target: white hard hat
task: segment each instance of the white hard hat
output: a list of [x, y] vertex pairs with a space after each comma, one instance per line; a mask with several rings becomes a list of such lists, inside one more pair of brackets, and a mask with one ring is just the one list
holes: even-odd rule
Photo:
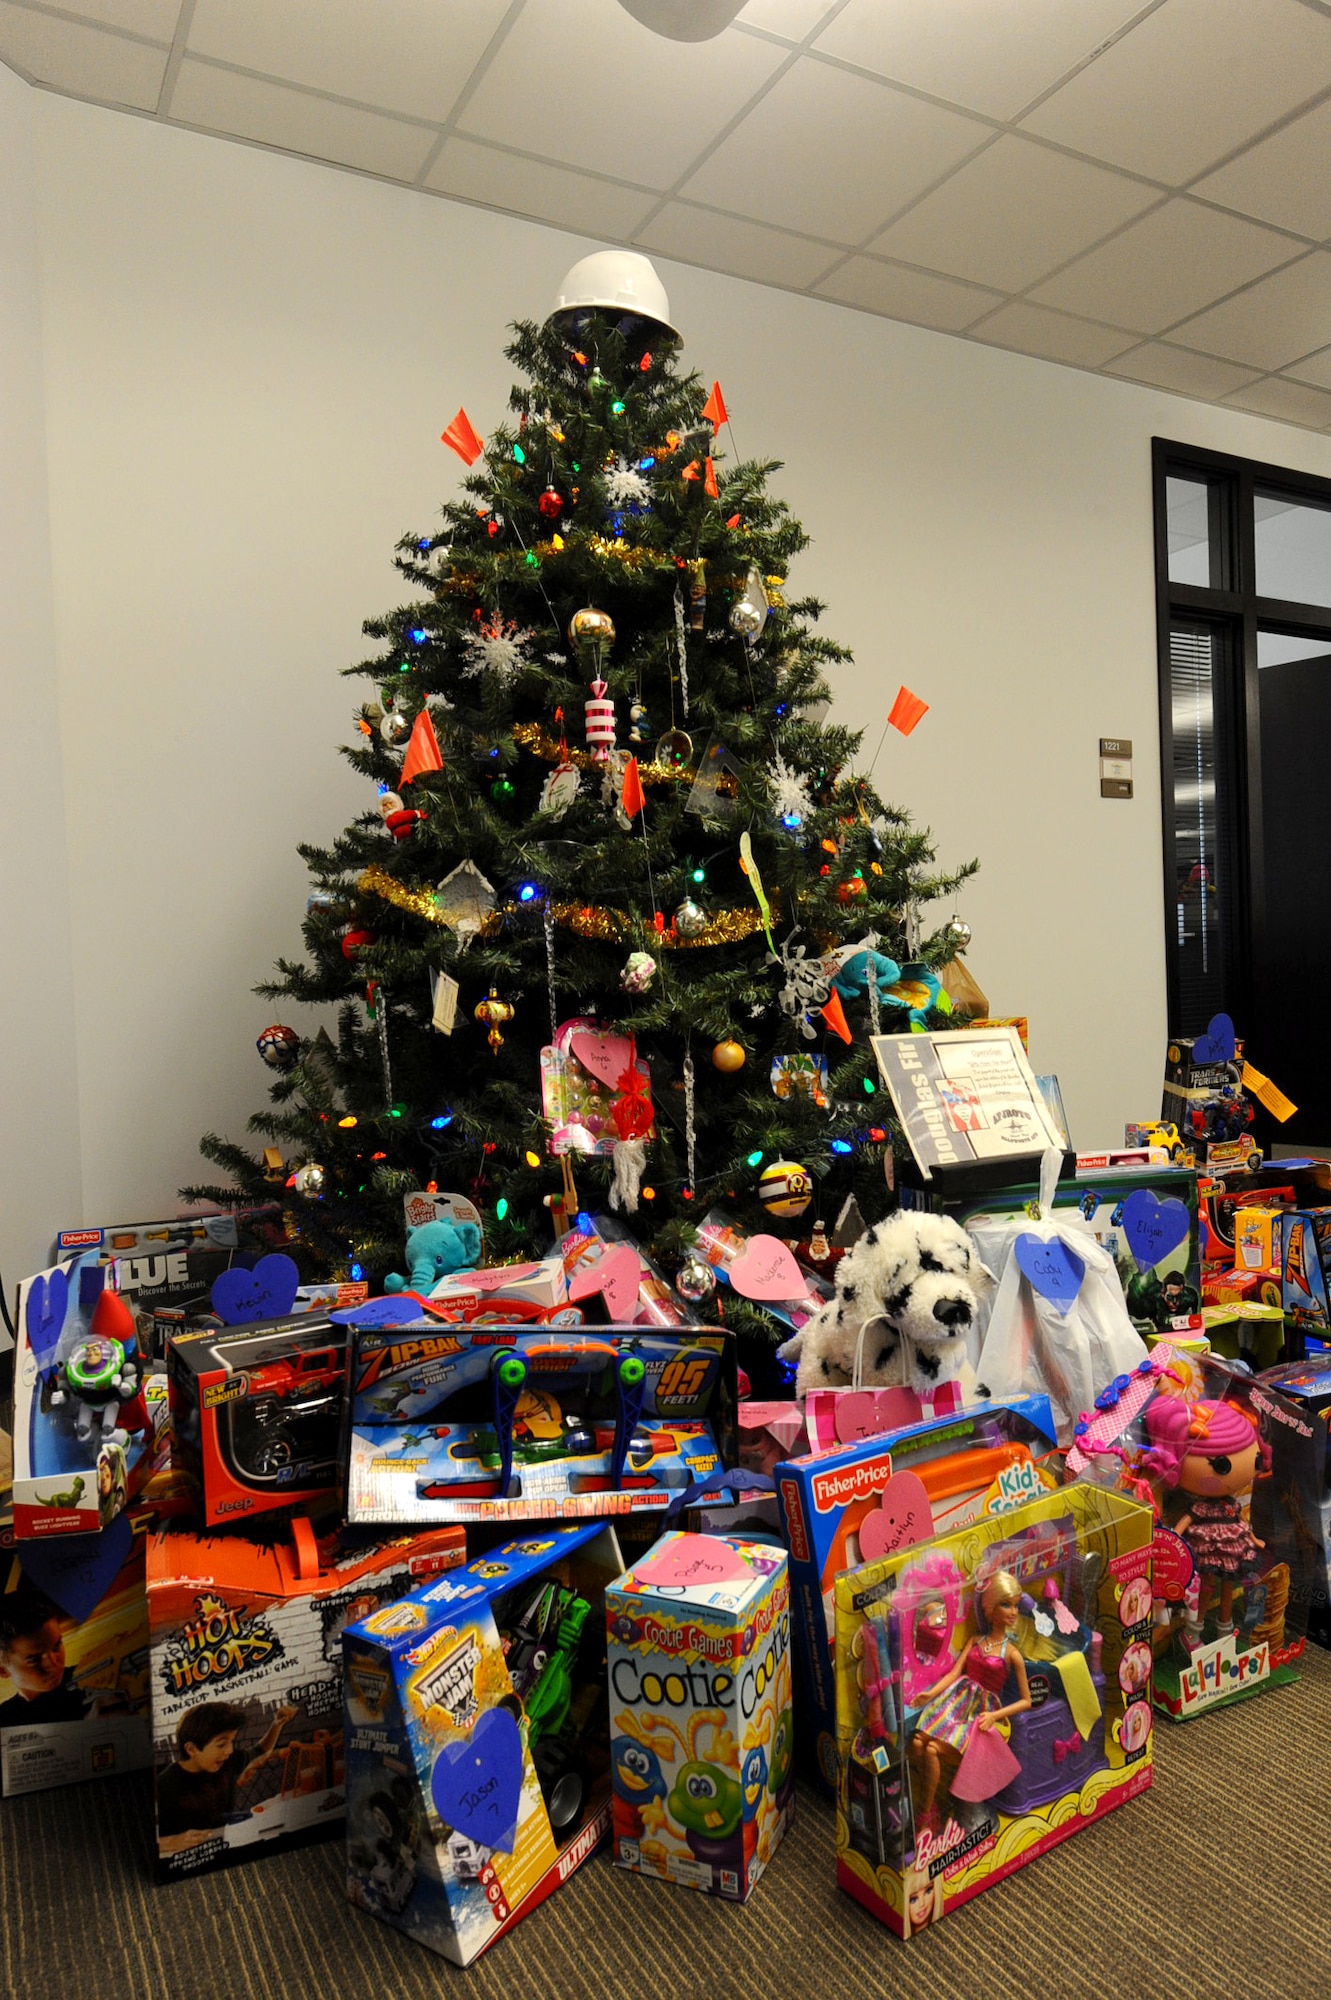
[[676, 339], [680, 337], [670, 320], [668, 296], [650, 259], [638, 253], [618, 249], [596, 252], [578, 261], [565, 275], [559, 287], [551, 320], [574, 319], [592, 309], [616, 311], [637, 317]]

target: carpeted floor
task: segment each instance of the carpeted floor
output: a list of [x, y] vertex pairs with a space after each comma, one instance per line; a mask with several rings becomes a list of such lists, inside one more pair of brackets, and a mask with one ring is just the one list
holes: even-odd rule
[[1180, 1727], [1159, 1727], [1155, 1789], [906, 1946], [896, 1941], [835, 1887], [831, 1809], [802, 1790], [797, 1823], [745, 1910], [621, 1873], [602, 1855], [467, 1972], [459, 1972], [343, 1900], [341, 1844], [334, 1842], [167, 1887], [155, 1887], [148, 1868], [146, 1779], [119, 1779], [0, 1805], [0, 1962], [5, 2000], [417, 2000], [457, 1987], [480, 2000], [700, 2000], [855, 2000], [913, 1994], [953, 2000], [1325, 2000], [1331, 1993], [1331, 1824], [1327, 1759], [1331, 1655], [1311, 1648], [1301, 1683]]

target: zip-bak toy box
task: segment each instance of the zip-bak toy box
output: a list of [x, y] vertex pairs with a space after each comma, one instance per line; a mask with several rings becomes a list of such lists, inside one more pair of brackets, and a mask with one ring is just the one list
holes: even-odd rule
[[954, 1534], [843, 1573], [836, 1583], [836, 1705], [840, 1764], [837, 1824], [837, 1882], [899, 1936], [908, 1938], [1150, 1786], [1152, 1774], [1151, 1650], [1151, 1511], [1138, 1502], [1093, 1486], [1071, 1486]]
[[613, 1528], [596, 1522], [541, 1530], [504, 1545], [347, 1630], [345, 1637], [348, 1896], [362, 1907], [459, 1965], [467, 1964], [557, 1888], [604, 1838], [610, 1823], [610, 1762], [605, 1689], [605, 1591], [623, 1566]]
[[538, 1329], [521, 1326], [459, 1327], [420, 1317], [400, 1326], [373, 1324], [380, 1301], [352, 1316], [352, 1406], [347, 1477], [347, 1518], [354, 1523], [563, 1519], [665, 1509], [678, 1492], [737, 1458], [733, 1338], [719, 1330], [632, 1328]]
[[340, 1484], [347, 1347], [346, 1328], [322, 1315], [303, 1315], [238, 1327], [201, 1329], [175, 1336], [168, 1344], [167, 1365], [177, 1462], [197, 1490], [202, 1518], [211, 1527], [323, 1497]]
[[147, 1589], [151, 1638], [150, 1678], [159, 1878], [170, 1879], [265, 1854], [340, 1830], [344, 1814], [342, 1632], [348, 1624], [418, 1588], [422, 1580], [465, 1561], [463, 1532], [454, 1528], [338, 1549], [335, 1538], [318, 1543], [307, 1521], [294, 1523], [292, 1546], [259, 1547], [236, 1537], [202, 1539], [184, 1533], [152, 1536], [147, 1550]]
[[1107, 1386], [1078, 1427], [1066, 1459], [1070, 1476], [1148, 1497], [1156, 1511], [1153, 1564], [1155, 1592], [1151, 1635], [1155, 1705], [1178, 1720], [1296, 1679], [1295, 1663], [1304, 1651], [1309, 1603], [1325, 1600], [1315, 1527], [1322, 1490], [1322, 1447], [1304, 1409], [1275, 1388], [1210, 1356], [1189, 1355], [1163, 1341], [1137, 1369]]
[[138, 1344], [132, 1312], [106, 1282], [109, 1270], [89, 1251], [67, 1266], [56, 1266], [20, 1282], [17, 1296], [13, 1448], [13, 1529], [20, 1541], [94, 1534], [107, 1526], [141, 1490], [153, 1470], [156, 1422], [164, 1415], [164, 1399], [154, 1394]]
[[741, 1902], [747, 1899], [793, 1816], [794, 1778], [788, 1573], [785, 1552], [771, 1545], [689, 1534], [668, 1534], [606, 1593], [616, 1861], [621, 1867]]
[[[836, 1716], [832, 1664], [835, 1577], [871, 1553], [924, 1540], [1020, 1502], [1046, 1489], [1058, 1476], [1046, 1464], [1055, 1447], [1055, 1428], [1047, 1397], [1037, 1396], [979, 1405], [958, 1415], [870, 1437], [832, 1452], [802, 1457], [777, 1466], [775, 1480], [791, 1561], [792, 1612], [805, 1720], [813, 1725], [819, 1785], [830, 1796], [836, 1784]], [[896, 1484], [893, 1475], [912, 1475]]]

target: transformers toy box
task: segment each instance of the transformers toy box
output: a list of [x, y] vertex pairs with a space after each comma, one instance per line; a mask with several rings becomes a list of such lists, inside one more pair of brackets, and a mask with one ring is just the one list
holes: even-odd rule
[[445, 1528], [416, 1536], [339, 1546], [336, 1536], [317, 1543], [308, 1522], [296, 1521], [291, 1546], [262, 1547], [234, 1537], [204, 1539], [185, 1534], [155, 1534], [146, 1553], [158, 1875], [167, 1880], [263, 1855], [342, 1829], [345, 1801], [342, 1713], [342, 1633], [346, 1626], [466, 1560], [462, 1530]]
[[[1018, 1505], [1057, 1483], [1054, 1423], [1048, 1399], [1040, 1396], [975, 1407], [951, 1417], [865, 1437], [825, 1453], [801, 1457], [778, 1466], [774, 1476], [790, 1558], [792, 1612], [802, 1699], [812, 1723], [818, 1785], [828, 1796], [835, 1791], [837, 1770], [835, 1693], [833, 1676], [834, 1590], [837, 1575], [871, 1556], [916, 1543]], [[847, 1391], [842, 1398], [848, 1420], [873, 1394]]]
[[1095, 1487], [1073, 1485], [929, 1543], [847, 1570], [835, 1584], [836, 1702], [838, 1749], [837, 1875], [839, 1884], [902, 1938], [909, 1938], [1149, 1787], [1152, 1776], [1151, 1645], [1151, 1510], [1135, 1500]]
[[486, 1555], [349, 1628], [345, 1635], [348, 1895], [354, 1902], [458, 1965], [466, 1965], [562, 1884], [602, 1841], [610, 1822], [610, 1750], [605, 1691], [605, 1591], [623, 1566], [613, 1528], [602, 1522], [540, 1530], [494, 1547]]
[[559, 1519], [664, 1510], [681, 1491], [737, 1458], [735, 1362], [732, 1337], [722, 1331], [615, 1326], [565, 1329], [505, 1325], [460, 1327], [417, 1316], [400, 1325], [376, 1323], [380, 1307], [402, 1307], [389, 1299], [352, 1314], [352, 1403], [346, 1488], [348, 1520], [358, 1524]]
[[236, 1327], [198, 1329], [172, 1337], [168, 1345], [167, 1364], [176, 1461], [194, 1486], [203, 1522], [213, 1527], [325, 1496], [340, 1484], [347, 1349], [346, 1327], [322, 1315], [297, 1315]]
[[794, 1778], [789, 1589], [785, 1552], [769, 1544], [691, 1534], [668, 1534], [608, 1591], [606, 1601], [613, 1772], [614, 1852], [619, 1866], [740, 1902], [747, 1900], [794, 1814]]
[[120, 1295], [107, 1287], [108, 1269], [89, 1251], [69, 1265], [59, 1265], [20, 1282], [17, 1295], [14, 1400], [12, 1517], [14, 1534], [22, 1541], [94, 1535], [107, 1527], [142, 1489], [154, 1469], [156, 1423], [165, 1416], [165, 1399], [155, 1393], [161, 1378], [148, 1376], [139, 1347], [134, 1316]]
[[1107, 1386], [1076, 1430], [1066, 1461], [1069, 1476], [1150, 1499], [1156, 1515], [1153, 1558], [1154, 1598], [1150, 1635], [1155, 1705], [1176, 1719], [1186, 1719], [1292, 1681], [1305, 1644], [1309, 1605], [1326, 1600], [1317, 1529], [1322, 1491], [1325, 1437], [1300, 1404], [1273, 1385], [1210, 1356], [1161, 1342], [1138, 1368]]
[[12, 1796], [146, 1767], [150, 1761], [148, 1638], [142, 1509], [118, 1516], [106, 1532], [58, 1539], [48, 1544], [18, 1543], [13, 1533], [9, 1490], [0, 1488], [0, 1792]]

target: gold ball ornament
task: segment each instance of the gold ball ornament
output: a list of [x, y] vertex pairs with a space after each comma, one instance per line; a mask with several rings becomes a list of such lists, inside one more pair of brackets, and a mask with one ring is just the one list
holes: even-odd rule
[[728, 1074], [738, 1072], [746, 1062], [746, 1052], [742, 1045], [733, 1039], [725, 1039], [714, 1046], [712, 1053], [712, 1063], [718, 1071]]
[[491, 988], [488, 996], [476, 1005], [473, 1018], [490, 1029], [487, 1038], [492, 1051], [496, 1055], [503, 1042], [504, 1038], [499, 1029], [514, 1018], [514, 1009], [512, 1005], [499, 999], [495, 988]]
[[808, 1170], [798, 1163], [780, 1159], [767, 1167], [760, 1176], [757, 1188], [758, 1199], [768, 1213], [778, 1218], [789, 1219], [801, 1216], [810, 1205], [813, 1197], [813, 1182]]
[[606, 649], [614, 644], [616, 633], [613, 621], [608, 614], [594, 607], [583, 607], [573, 614], [568, 627], [568, 636], [571, 644], [578, 650], [585, 648]]

